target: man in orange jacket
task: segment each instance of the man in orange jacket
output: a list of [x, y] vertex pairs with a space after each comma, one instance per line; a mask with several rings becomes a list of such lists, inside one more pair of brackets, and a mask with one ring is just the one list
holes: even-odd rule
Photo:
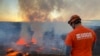
[[96, 41], [96, 35], [94, 31], [88, 28], [84, 27], [81, 23], [81, 18], [77, 15], [73, 15], [68, 22], [69, 25], [70, 23], [70, 25], [73, 29], [73, 31], [69, 33], [65, 40], [65, 43], [67, 47], [65, 48], [67, 48], [66, 51], [66, 56], [92, 56], [92, 49]]

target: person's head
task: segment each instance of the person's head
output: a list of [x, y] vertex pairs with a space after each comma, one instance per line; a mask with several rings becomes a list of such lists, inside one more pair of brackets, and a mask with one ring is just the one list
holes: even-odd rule
[[68, 24], [69, 24], [73, 27], [71, 28], [75, 28], [78, 24], [81, 24], [81, 20], [80, 16], [76, 15], [72, 15], [70, 18], [69, 22], [68, 20]]

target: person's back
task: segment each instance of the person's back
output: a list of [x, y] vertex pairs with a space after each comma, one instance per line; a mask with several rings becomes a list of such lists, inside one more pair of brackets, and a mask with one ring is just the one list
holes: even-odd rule
[[78, 27], [69, 34], [69, 35], [73, 37], [71, 37], [72, 39], [72, 50], [71, 55], [74, 56], [92, 56], [92, 46], [95, 39], [95, 35], [93, 31], [89, 29], [82, 26], [80, 26]]
[[92, 49], [94, 44], [96, 40], [96, 35], [93, 30], [92, 30], [88, 28], [84, 28], [86, 27], [82, 26], [81, 22], [81, 18], [77, 15], [73, 15], [69, 21], [68, 20], [68, 24], [70, 24], [70, 25], [74, 30], [68, 34], [65, 40], [66, 48], [66, 55], [68, 56], [72, 55], [70, 56], [92, 56]]

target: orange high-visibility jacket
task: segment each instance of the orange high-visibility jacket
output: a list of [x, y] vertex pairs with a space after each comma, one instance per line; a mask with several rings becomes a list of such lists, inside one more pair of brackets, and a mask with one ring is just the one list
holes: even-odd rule
[[95, 35], [94, 31], [90, 30], [92, 29], [86, 28], [81, 25], [82, 26], [79, 26], [73, 30], [73, 31], [69, 33], [65, 40], [65, 44], [69, 46], [71, 46], [72, 50], [71, 51], [71, 56], [92, 56], [92, 48], [93, 44], [96, 40], [96, 33]]

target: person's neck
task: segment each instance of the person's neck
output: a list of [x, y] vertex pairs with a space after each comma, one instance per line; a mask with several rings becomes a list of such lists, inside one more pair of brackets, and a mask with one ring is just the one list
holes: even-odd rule
[[77, 28], [83, 25], [80, 24], [82, 23], [75, 25], [75, 28]]

